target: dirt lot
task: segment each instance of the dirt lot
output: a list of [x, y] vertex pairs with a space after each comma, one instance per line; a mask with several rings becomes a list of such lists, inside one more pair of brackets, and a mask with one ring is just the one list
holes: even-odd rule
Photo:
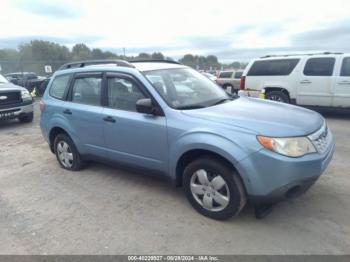
[[37, 112], [35, 120], [32, 124], [21, 124], [16, 121], [0, 123], [0, 254], [140, 254], [144, 253], [163, 254], [169, 253], [176, 254], [302, 254], [350, 254], [350, 116], [327, 115], [328, 124], [336, 135], [337, 147], [333, 160], [324, 175], [308, 193], [296, 200], [279, 204], [269, 216], [262, 220], [255, 220], [252, 207], [248, 206], [238, 218], [224, 222], [213, 221], [197, 214], [187, 202], [180, 189], [175, 189], [165, 182], [137, 174], [130, 173], [100, 164], [90, 164], [85, 170], [74, 173], [61, 169], [42, 138], [38, 124], [39, 112]]

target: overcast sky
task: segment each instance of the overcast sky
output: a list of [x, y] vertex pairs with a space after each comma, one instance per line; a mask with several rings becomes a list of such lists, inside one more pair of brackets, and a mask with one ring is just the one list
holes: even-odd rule
[[120, 54], [125, 46], [127, 54], [160, 51], [166, 55], [177, 58], [187, 53], [204, 55], [213, 54], [218, 56], [221, 61], [246, 60], [258, 56], [275, 53], [287, 53], [309, 51], [333, 51], [350, 52], [350, 0], [323, 1], [319, 0], [281, 0], [277, 1], [267, 0], [212, 0], [208, 1], [184, 0], [74, 0], [0, 0], [0, 48], [16, 48], [18, 44], [35, 39], [49, 40], [72, 47], [75, 43], [85, 43], [90, 47], [96, 47], [115, 52]]

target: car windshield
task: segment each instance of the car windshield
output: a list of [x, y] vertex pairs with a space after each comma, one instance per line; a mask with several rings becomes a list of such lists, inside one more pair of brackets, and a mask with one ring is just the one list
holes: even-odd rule
[[0, 83], [8, 83], [8, 81], [4, 76], [0, 75]]
[[179, 68], [177, 69], [167, 69], [148, 71], [144, 72], [144, 74], [154, 87], [167, 103], [170, 107], [177, 109], [191, 109], [208, 107], [231, 100], [233, 99], [221, 88], [202, 74], [192, 69], [186, 68]]

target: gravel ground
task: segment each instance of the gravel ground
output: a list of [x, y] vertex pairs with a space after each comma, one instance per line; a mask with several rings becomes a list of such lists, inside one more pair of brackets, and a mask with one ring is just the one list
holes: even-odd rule
[[270, 215], [262, 220], [255, 220], [252, 207], [246, 207], [239, 217], [225, 222], [220, 222], [208, 219], [195, 212], [184, 197], [181, 189], [177, 189], [163, 181], [99, 164], [92, 163], [81, 172], [69, 172], [60, 168], [54, 156], [43, 139], [38, 125], [39, 113], [36, 104], [36, 118], [32, 124], [20, 124], [17, 120], [0, 123], [0, 254], [178, 254], [350, 254], [350, 142], [349, 138], [350, 116], [327, 115], [328, 124], [335, 134], [337, 141], [337, 147], [333, 160], [325, 173], [311, 189], [299, 199], [278, 204]]

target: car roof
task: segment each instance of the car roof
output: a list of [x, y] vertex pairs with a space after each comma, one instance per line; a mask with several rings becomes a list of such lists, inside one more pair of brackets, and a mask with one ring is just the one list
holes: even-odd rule
[[184, 68], [187, 67], [181, 64], [166, 63], [158, 62], [139, 62], [135, 63], [131, 62], [135, 67], [137, 69], [142, 72], [147, 71], [157, 70], [166, 69], [173, 69], [180, 68]]

